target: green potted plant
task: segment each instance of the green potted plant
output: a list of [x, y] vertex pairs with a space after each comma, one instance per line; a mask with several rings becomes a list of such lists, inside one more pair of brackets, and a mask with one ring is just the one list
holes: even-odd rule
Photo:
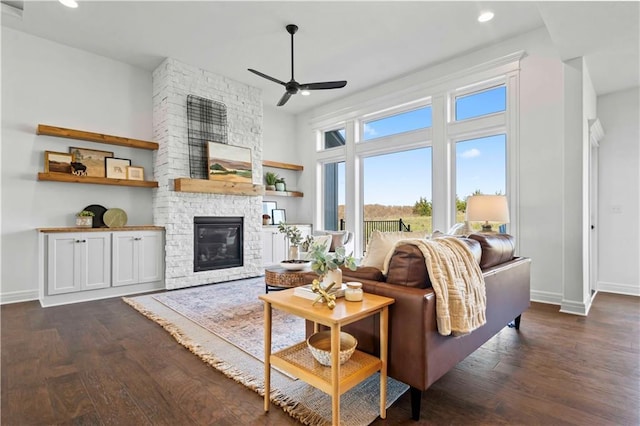
[[94, 214], [93, 212], [85, 210], [76, 213], [76, 226], [85, 227], [92, 227]]
[[266, 188], [264, 189], [269, 190], [276, 190], [276, 182], [278, 181], [279, 177], [276, 173], [272, 172], [267, 172], [265, 175]]
[[299, 246], [302, 241], [302, 237], [301, 232], [296, 226], [290, 226], [283, 222], [278, 225], [278, 231], [284, 234], [288, 241], [289, 245], [288, 256], [288, 260], [298, 260], [298, 256]]
[[285, 178], [281, 177], [278, 177], [277, 182], [276, 180], [275, 187], [276, 191], [285, 191], [286, 189], [286, 187]]
[[342, 267], [346, 267], [352, 270], [356, 270], [357, 268], [353, 255], [346, 255], [344, 246], [336, 248], [334, 252], [325, 252], [325, 248], [320, 244], [312, 244], [309, 256], [311, 260], [311, 269], [319, 275], [321, 282], [323, 288], [328, 288], [330, 284], [338, 285], [342, 285]]

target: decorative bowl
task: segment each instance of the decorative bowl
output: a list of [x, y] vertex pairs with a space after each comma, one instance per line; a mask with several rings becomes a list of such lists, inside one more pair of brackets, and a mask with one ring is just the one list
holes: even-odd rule
[[[331, 330], [318, 332], [310, 336], [307, 340], [308, 347], [315, 359], [321, 364], [325, 366], [331, 366]], [[353, 336], [345, 332], [340, 332], [340, 342], [339, 363], [342, 364], [349, 360], [356, 348], [357, 344], [357, 339]]]
[[311, 261], [305, 260], [287, 260], [280, 262], [280, 266], [285, 269], [290, 270], [303, 270], [309, 267], [311, 263]]

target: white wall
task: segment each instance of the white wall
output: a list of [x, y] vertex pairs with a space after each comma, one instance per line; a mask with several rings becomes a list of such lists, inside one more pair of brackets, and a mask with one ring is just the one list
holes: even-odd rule
[[[355, 104], [364, 104], [399, 91], [408, 90], [414, 85], [436, 80], [494, 59], [522, 50], [527, 54], [521, 61], [520, 86], [520, 138], [518, 167], [519, 215], [519, 255], [532, 257], [532, 271], [531, 280], [532, 300], [560, 304], [563, 299], [564, 282], [567, 271], [563, 269], [563, 254], [567, 248], [575, 246], [572, 236], [564, 236], [563, 221], [565, 216], [564, 201], [567, 195], [563, 180], [564, 175], [580, 175], [582, 158], [578, 156], [574, 162], [563, 160], [564, 126], [564, 84], [563, 65], [545, 29], [539, 29], [470, 54], [350, 96], [299, 116], [297, 144], [306, 146], [307, 150], [300, 151], [305, 170], [313, 170], [315, 166], [313, 149], [315, 141], [309, 123], [311, 119], [343, 109]], [[312, 173], [306, 173], [302, 178], [303, 191], [311, 192], [315, 190], [316, 183]], [[315, 203], [305, 203], [303, 215], [312, 221]], [[573, 275], [580, 274], [582, 266], [573, 263], [569, 266]]]
[[[296, 117], [276, 107], [263, 106], [263, 159], [296, 164], [300, 163], [299, 157], [300, 145], [296, 131]], [[303, 198], [294, 198], [265, 196], [263, 200], [276, 202], [278, 208], [285, 209], [288, 223], [310, 223], [309, 219], [305, 219], [305, 216], [300, 214], [301, 206], [310, 204], [313, 197], [312, 193], [307, 192]], [[311, 173], [307, 168], [301, 172], [279, 169], [265, 168], [262, 172], [272, 171], [285, 178], [287, 189], [299, 191], [302, 186], [301, 180], [303, 175]]]
[[598, 97], [598, 116], [606, 134], [600, 143], [599, 216], [600, 224], [598, 234], [600, 260], [599, 265], [598, 290], [618, 293], [640, 295], [640, 123], [640, 89], [635, 89], [617, 92]]
[[38, 294], [37, 281], [37, 228], [69, 226], [75, 224], [74, 213], [91, 204], [123, 208], [128, 214], [128, 224], [149, 224], [153, 222], [151, 204], [152, 189], [37, 181], [37, 173], [43, 171], [44, 150], [67, 152], [71, 145], [111, 151], [118, 157], [132, 159], [132, 164], [144, 166], [146, 179], [152, 180], [153, 152], [144, 150], [135, 150], [109, 145], [36, 135], [36, 128], [39, 123], [147, 140], [152, 139], [152, 96], [151, 73], [122, 63], [2, 27], [2, 217], [2, 274], [0, 288], [2, 302], [36, 299]]

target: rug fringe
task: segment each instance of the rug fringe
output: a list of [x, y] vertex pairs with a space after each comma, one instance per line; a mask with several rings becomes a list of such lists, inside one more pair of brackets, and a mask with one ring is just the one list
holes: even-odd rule
[[[165, 329], [176, 341], [205, 362], [228, 377], [254, 391], [264, 397], [264, 380], [247, 375], [227, 362], [220, 359], [205, 350], [198, 344], [194, 342], [183, 333], [181, 329], [159, 316], [148, 310], [141, 304], [130, 298], [123, 297], [122, 300], [136, 310]], [[285, 395], [276, 389], [271, 389], [270, 401], [281, 408], [292, 417], [299, 421], [303, 424], [311, 426], [322, 426], [328, 424], [326, 420], [317, 413], [302, 405], [292, 398]]]

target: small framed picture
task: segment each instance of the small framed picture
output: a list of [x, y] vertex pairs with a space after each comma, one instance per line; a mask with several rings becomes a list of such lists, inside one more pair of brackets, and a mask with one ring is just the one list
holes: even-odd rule
[[69, 150], [73, 157], [75, 162], [82, 163], [86, 168], [86, 176], [93, 177], [105, 177], [105, 158], [114, 157], [114, 153], [113, 152], [77, 147], [70, 147]]
[[73, 155], [69, 153], [64, 153], [48, 151], [45, 151], [45, 162], [44, 169], [45, 173], [72, 173], [71, 164], [73, 161]]
[[269, 220], [269, 224], [273, 224], [273, 220], [272, 211], [277, 208], [277, 203], [274, 201], [263, 201], [262, 204], [262, 213], [268, 215], [272, 218], [270, 219]]
[[128, 159], [114, 158], [110, 158], [105, 158], [105, 163], [106, 177], [114, 179], [127, 179], [127, 167], [129, 167], [132, 161]]
[[143, 167], [133, 166], [128, 166], [127, 169], [127, 178], [128, 180], [132, 180], [143, 181], [144, 179], [144, 169]]
[[272, 216], [273, 224], [279, 225], [282, 222], [286, 223], [286, 214], [284, 209], [273, 209], [272, 212]]

